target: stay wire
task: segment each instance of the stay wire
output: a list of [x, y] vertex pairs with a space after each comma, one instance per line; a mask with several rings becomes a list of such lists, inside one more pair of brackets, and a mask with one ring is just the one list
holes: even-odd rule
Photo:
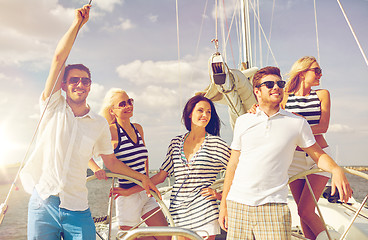
[[365, 54], [357, 37], [354, 31], [346, 14], [339, 0], [337, 0], [338, 3], [341, 10], [348, 25], [351, 31], [358, 46], [367, 66], [368, 66], [368, 60]]
[[[177, 37], [177, 46], [178, 64], [178, 70], [179, 88], [179, 109], [182, 109], [182, 88], [181, 71], [181, 64], [180, 47], [180, 43], [179, 18], [178, 4], [178, 0], [176, 0], [176, 19]], [[181, 126], [181, 130], [183, 128], [182, 124]]]
[[[228, 32], [228, 37], [231, 53], [232, 58], [234, 66], [236, 66], [233, 50], [231, 41], [230, 32], [231, 27], [233, 20], [231, 23], [230, 28], [227, 21], [226, 9], [225, 2], [224, 0], [222, 1], [223, 5], [223, 11], [225, 22], [226, 29]], [[226, 45], [226, 43], [224, 47], [225, 49]], [[224, 42], [227, 43], [227, 40]], [[234, 12], [235, 14], [235, 9]], [[225, 31], [224, 32], [225, 34]]]
[[[30, 144], [29, 144], [25, 155], [21, 162], [18, 170], [13, 182], [12, 183], [9, 191], [5, 200], [0, 206], [0, 211], [1, 209], [0, 216], [0, 224], [2, 223], [6, 213], [8, 207], [8, 203], [12, 193], [16, 187], [16, 181], [18, 180], [20, 173], [23, 168], [25, 164], [26, 158], [27, 160], [32, 145], [33, 145], [41, 123], [48, 107], [51, 99], [51, 97], [55, 89], [58, 82], [59, 81], [61, 81], [60, 77], [63, 69], [68, 58], [68, 55], [62, 64], [57, 79], [54, 84], [45, 106], [44, 110], [43, 110], [32, 137], [31, 140]], [[73, 40], [73, 46], [75, 41], [81, 27], [83, 20], [79, 25], [75, 36]], [[89, 5], [91, 4], [92, 0], [89, 0]]]
[[266, 42], [272, 56], [277, 67], [278, 65], [278, 64], [276, 60], [275, 56], [272, 50], [269, 42], [268, 41], [262, 26], [260, 22], [259, 16], [257, 14], [253, 5], [251, 1], [250, 0], [250, 4], [252, 8], [254, 15], [256, 18], [262, 32], [264, 38]]
[[320, 55], [319, 40], [318, 28], [317, 19], [316, 3], [316, 1], [314, 0], [314, 8], [315, 24], [316, 36], [317, 52], [317, 59], [319, 63], [321, 63], [320, 60]]

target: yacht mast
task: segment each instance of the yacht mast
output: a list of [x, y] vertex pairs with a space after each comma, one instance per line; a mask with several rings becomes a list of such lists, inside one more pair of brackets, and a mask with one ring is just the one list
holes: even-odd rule
[[249, 13], [249, 4], [248, 0], [240, 0], [241, 6], [241, 11], [242, 27], [243, 57], [243, 61], [245, 62], [247, 69], [253, 67], [252, 58], [251, 59], [252, 54], [251, 41], [250, 24]]

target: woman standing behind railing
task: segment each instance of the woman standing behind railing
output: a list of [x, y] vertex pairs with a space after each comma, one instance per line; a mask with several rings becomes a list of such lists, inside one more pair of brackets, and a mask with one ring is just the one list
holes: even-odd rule
[[[323, 135], [328, 129], [330, 118], [330, 96], [329, 91], [325, 89], [313, 90], [312, 87], [320, 85], [320, 79], [322, 75], [322, 70], [314, 57], [306, 57], [298, 59], [293, 65], [289, 73], [289, 80], [286, 86], [285, 95], [282, 103], [282, 107], [289, 111], [300, 115], [306, 118], [311, 127], [313, 133], [317, 142], [324, 151], [328, 152], [328, 145]], [[290, 182], [290, 188], [298, 207], [298, 212], [300, 219], [303, 232], [306, 238], [315, 239], [319, 234], [325, 230], [325, 227], [319, 216], [315, 212], [315, 205], [309, 190], [305, 178]], [[293, 162], [289, 169], [289, 177], [301, 172], [317, 167], [316, 163], [303, 151], [298, 147], [294, 154]], [[329, 173], [318, 173], [307, 176], [316, 199], [318, 200], [329, 178]]]
[[[105, 97], [103, 105], [100, 114], [105, 117], [110, 125], [111, 141], [114, 148], [114, 152], [117, 159], [123, 162], [132, 169], [143, 174], [148, 175], [148, 152], [144, 140], [143, 128], [140, 124], [130, 122], [130, 119], [133, 115], [134, 105], [134, 100], [128, 96], [126, 92], [117, 88], [113, 88], [108, 91]], [[140, 220], [146, 218], [160, 208], [153, 197], [148, 197], [145, 192], [141, 191], [130, 195], [117, 194], [123, 192], [137, 185], [125, 179], [119, 179], [119, 187], [114, 188], [113, 192], [116, 196], [116, 214], [120, 230], [128, 230], [142, 221]], [[145, 221], [148, 226], [167, 226], [167, 222], [162, 212], [161, 210]], [[170, 239], [172, 238], [163, 236], [161, 237], [147, 237], [139, 239]], [[90, 166], [96, 174], [99, 170], [91, 159]]]

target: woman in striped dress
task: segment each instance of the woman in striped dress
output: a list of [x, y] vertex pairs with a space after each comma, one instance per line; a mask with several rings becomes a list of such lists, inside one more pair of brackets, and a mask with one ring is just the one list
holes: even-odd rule
[[[289, 73], [289, 80], [286, 86], [285, 95], [281, 105], [287, 110], [305, 117], [311, 127], [317, 143], [328, 153], [328, 145], [323, 135], [328, 129], [330, 117], [330, 95], [328, 90], [324, 89], [312, 90], [311, 88], [319, 85], [322, 74], [322, 70], [314, 57], [303, 57], [295, 62]], [[325, 230], [324, 225], [319, 217], [315, 212], [315, 205], [304, 178], [295, 181], [290, 184], [290, 188], [294, 198], [298, 206], [298, 213], [300, 217], [302, 229], [305, 236], [309, 239], [315, 239], [319, 234]], [[294, 158], [292, 164], [289, 169], [289, 175], [290, 177], [298, 173], [317, 167], [316, 163], [298, 147], [294, 154]], [[308, 179], [312, 187], [315, 196], [317, 200], [320, 196], [329, 178], [327, 173], [309, 175]]]
[[[220, 121], [212, 101], [202, 96], [197, 95], [188, 100], [183, 111], [182, 119], [188, 132], [172, 139], [167, 152], [166, 158], [158, 173], [151, 178], [152, 182], [156, 184], [164, 182], [168, 175], [174, 175], [175, 179], [172, 192], [170, 199], [170, 212], [172, 216], [176, 227], [187, 228], [195, 231], [204, 236], [210, 235], [210, 239], [215, 239], [215, 235], [220, 233], [220, 227], [217, 220], [219, 212], [218, 208], [217, 201], [221, 199], [221, 194], [210, 188], [216, 179], [217, 174], [226, 168], [230, 154], [230, 150], [227, 144], [219, 137], [220, 129]], [[137, 186], [135, 190], [144, 190]], [[178, 239], [186, 239], [183, 236]]]
[[[107, 120], [110, 124], [110, 128], [114, 150], [116, 157], [134, 170], [144, 174], [148, 174], [148, 152], [144, 140], [143, 130], [142, 126], [136, 123], [131, 123], [130, 119], [133, 115], [133, 99], [129, 97], [125, 91], [115, 88], [109, 90], [105, 97], [101, 113]], [[127, 180], [119, 179], [119, 187], [113, 189], [113, 193], [116, 197], [116, 214], [119, 224], [120, 230], [127, 230], [140, 222], [141, 218], [143, 219], [155, 212], [159, 207], [157, 203], [153, 197], [148, 197], [144, 191], [138, 192], [134, 194], [125, 194], [128, 190], [137, 185]], [[167, 226], [167, 222], [162, 212], [160, 211], [147, 220], [146, 224], [150, 226]], [[158, 239], [171, 239], [168, 237], [157, 237]], [[147, 237], [146, 239], [156, 239], [153, 237]]]
[[206, 234], [200, 230], [206, 231], [210, 235], [210, 239], [214, 239], [216, 234], [220, 234], [220, 228], [218, 222], [218, 209], [217, 200], [221, 200], [221, 194], [210, 188], [216, 179], [217, 174], [226, 168], [230, 154], [229, 146], [219, 137], [220, 129], [220, 120], [213, 104], [210, 100], [202, 96], [197, 95], [188, 100], [183, 111], [182, 119], [188, 132], [172, 139], [167, 152], [166, 159], [162, 165], [159, 173], [152, 177], [152, 182], [163, 182], [168, 175], [174, 175], [175, 181], [170, 200], [170, 211], [176, 226], [194, 230], [206, 237]]

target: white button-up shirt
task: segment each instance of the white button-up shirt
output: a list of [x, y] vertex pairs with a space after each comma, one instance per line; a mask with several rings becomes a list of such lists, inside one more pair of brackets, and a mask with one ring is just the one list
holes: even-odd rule
[[281, 109], [275, 114], [269, 117], [258, 108], [256, 114], [245, 114], [237, 118], [234, 130], [234, 135], [231, 149], [240, 151], [239, 161], [234, 176], [233, 183], [226, 199], [252, 206], [262, 205], [268, 203], [286, 203], [288, 191], [287, 187], [288, 177], [288, 169], [292, 161], [294, 152], [297, 146], [304, 148], [312, 146], [315, 142], [311, 129], [306, 120], [300, 117]]
[[[50, 101], [39, 128], [36, 145], [34, 150], [22, 171], [20, 176], [24, 189], [31, 194], [34, 188], [35, 188], [42, 199], [46, 199], [51, 195], [59, 195], [61, 202], [59, 207], [75, 211], [82, 211], [88, 209], [88, 191], [86, 185], [86, 171], [88, 167], [88, 162], [92, 156], [97, 156], [101, 154], [113, 154], [113, 149], [111, 142], [111, 136], [107, 120], [91, 111], [82, 117], [75, 117], [70, 107], [67, 103], [65, 97], [61, 95], [61, 89], [53, 94]], [[42, 113], [48, 99], [43, 101], [41, 97], [40, 104]]]

